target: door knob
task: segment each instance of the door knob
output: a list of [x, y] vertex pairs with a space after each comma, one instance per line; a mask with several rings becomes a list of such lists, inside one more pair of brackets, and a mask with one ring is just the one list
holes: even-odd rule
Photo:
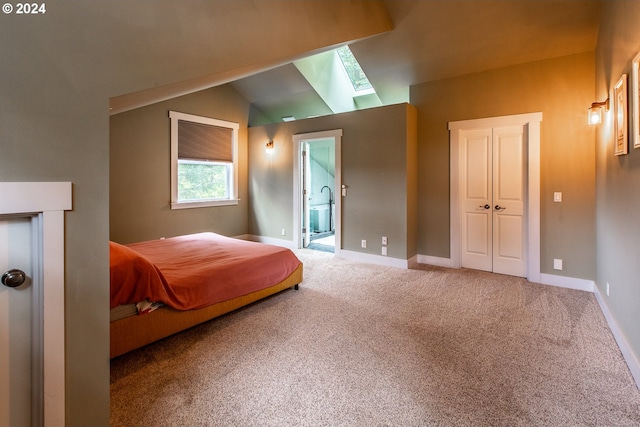
[[22, 270], [16, 269], [12, 269], [5, 272], [2, 276], [1, 281], [3, 285], [13, 288], [21, 285], [25, 282], [26, 278], [26, 274]]
[[500, 205], [495, 205], [494, 209], [498, 211], [503, 210], [507, 209], [504, 207], [498, 206]]
[[484, 204], [486, 205], [481, 205], [478, 207], [486, 209], [490, 209], [491, 206], [488, 204]]

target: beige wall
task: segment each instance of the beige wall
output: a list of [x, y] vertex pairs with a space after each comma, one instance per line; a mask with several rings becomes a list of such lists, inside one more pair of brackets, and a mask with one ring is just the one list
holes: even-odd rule
[[[640, 223], [637, 218], [640, 211], [640, 149], [635, 149], [631, 140], [627, 156], [613, 156], [613, 114], [611, 110], [602, 125], [598, 125], [596, 153], [597, 179], [597, 276], [596, 283], [622, 332], [635, 353], [636, 359], [640, 359], [640, 239]], [[640, 1], [607, 0], [603, 2], [603, 12], [596, 54], [596, 87], [594, 100], [604, 101], [620, 77], [625, 73], [631, 78], [631, 61], [640, 50]], [[606, 296], [606, 283], [610, 283], [610, 295]]]
[[[416, 85], [411, 88], [411, 103], [418, 108], [418, 254], [449, 258], [450, 250], [449, 223], [449, 143], [448, 122], [462, 120], [535, 112], [542, 112], [541, 135], [541, 271], [545, 273], [587, 279], [595, 279], [595, 252], [594, 129], [586, 125], [586, 109], [592, 101], [594, 89], [594, 52], [580, 54]], [[561, 271], [553, 270], [553, 258], [563, 259], [565, 268]], [[563, 203], [552, 203], [555, 190], [563, 192]]]
[[[127, 93], [162, 88], [177, 82], [188, 82], [159, 92], [166, 94], [178, 89], [182, 94], [229, 81], [238, 76], [286, 63], [309, 52], [390, 30], [390, 21], [384, 5], [380, 1], [320, 2], [260, 1], [249, 0], [184, 2], [111, 0], [107, 1], [58, 0], [47, 3], [47, 14], [35, 16], [0, 15], [0, 51], [3, 55], [0, 70], [0, 181], [73, 181], [73, 211], [66, 214], [66, 290], [66, 411], [68, 426], [106, 426], [109, 422], [109, 354], [108, 325], [109, 273], [108, 269], [109, 211], [109, 98]], [[287, 28], [296, 22], [295, 37], [282, 38], [284, 33], [271, 31], [274, 27]]]
[[[416, 123], [410, 117], [415, 114], [414, 108], [406, 103], [391, 106], [264, 126], [249, 128], [249, 184], [250, 210], [249, 233], [255, 235], [282, 239], [281, 229], [286, 228], [288, 232], [285, 239], [291, 240], [293, 219], [293, 135], [327, 130], [342, 129], [342, 183], [348, 186], [348, 195], [342, 198], [342, 249], [378, 255], [381, 251], [381, 236], [389, 237], [388, 256], [405, 260], [415, 254], [415, 246], [411, 246], [412, 239], [408, 235], [415, 226], [409, 223], [408, 209], [416, 204], [410, 191], [408, 164], [412, 146], [408, 126]], [[275, 150], [272, 156], [266, 156], [264, 146], [267, 140], [274, 140]], [[364, 239], [371, 243], [365, 249], [360, 248], [360, 242]]]
[[[203, 231], [211, 231], [230, 236], [247, 234], [247, 123], [250, 105], [229, 84], [214, 88], [111, 116], [110, 121], [110, 238], [120, 244]], [[239, 205], [233, 206], [171, 210], [169, 205], [170, 199], [170, 141], [169, 110], [239, 123], [238, 151], [239, 159]]]

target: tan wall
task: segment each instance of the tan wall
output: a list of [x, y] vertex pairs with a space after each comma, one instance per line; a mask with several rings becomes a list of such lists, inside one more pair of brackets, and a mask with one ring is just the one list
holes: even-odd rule
[[[203, 231], [211, 231], [230, 236], [246, 234], [248, 221], [247, 210], [248, 203], [247, 190], [247, 125], [249, 105], [231, 86], [225, 85], [111, 116], [110, 121], [110, 238], [120, 244]], [[169, 110], [239, 123], [238, 151], [239, 159], [239, 204], [235, 206], [225, 206], [171, 210], [169, 205], [170, 199], [170, 141]]]
[[406, 184], [407, 200], [407, 253], [408, 259], [418, 254], [417, 248], [418, 234], [418, 162], [417, 117], [417, 109], [412, 105], [407, 105], [407, 122], [406, 126], [407, 132], [407, 180]]
[[[586, 124], [586, 109], [592, 101], [594, 89], [594, 52], [585, 53], [417, 85], [411, 88], [411, 103], [418, 108], [418, 254], [449, 258], [450, 251], [449, 221], [449, 143], [448, 122], [462, 120], [536, 112], [542, 112], [541, 135], [541, 271], [545, 273], [588, 279], [595, 279], [595, 252], [594, 129]], [[553, 270], [553, 258], [564, 259], [564, 271]], [[563, 192], [563, 203], [552, 203], [555, 190]]]
[[[409, 203], [407, 193], [408, 134], [407, 125], [412, 123], [408, 117], [414, 108], [406, 104], [397, 105], [272, 125], [253, 127], [249, 129], [249, 160], [250, 234], [282, 239], [281, 228], [287, 228], [286, 239], [291, 240], [293, 219], [293, 135], [335, 129], [343, 129], [342, 146], [342, 183], [348, 186], [348, 195], [342, 198], [342, 249], [379, 255], [381, 251], [381, 236], [389, 237], [388, 256], [404, 260], [415, 254], [408, 252], [407, 220]], [[272, 156], [265, 155], [264, 144], [269, 140], [274, 140], [275, 150]], [[362, 238], [370, 242], [366, 250], [359, 247]]]
[[[596, 153], [597, 181], [597, 285], [619, 326], [635, 353], [636, 358], [640, 358], [640, 326], [638, 306], [640, 299], [640, 223], [637, 218], [640, 207], [640, 149], [633, 148], [633, 140], [629, 144], [629, 155], [615, 157], [613, 146], [613, 114], [611, 110], [602, 125], [598, 125]], [[608, 0], [603, 2], [602, 18], [596, 54], [596, 87], [594, 100], [604, 101], [623, 73], [631, 77], [631, 61], [640, 51], [640, 2], [634, 1]], [[606, 296], [606, 283], [610, 283], [610, 295]]]
[[[61, 0], [47, 3], [47, 14], [35, 16], [0, 15], [0, 49], [2, 53], [0, 111], [0, 181], [73, 181], [73, 211], [66, 214], [66, 290], [66, 409], [68, 426], [104, 426], [109, 424], [109, 356], [108, 323], [109, 275], [108, 266], [109, 210], [109, 99], [120, 95], [189, 80], [188, 84], [169, 88], [190, 92], [197, 90], [192, 83], [213, 85], [232, 80], [239, 74], [264, 70], [268, 67], [289, 62], [303, 54], [392, 29], [382, 1], [318, 2], [257, 2], [253, 0], [190, 2]], [[282, 39], [283, 33], [272, 28], [290, 28], [295, 22], [295, 36]]]

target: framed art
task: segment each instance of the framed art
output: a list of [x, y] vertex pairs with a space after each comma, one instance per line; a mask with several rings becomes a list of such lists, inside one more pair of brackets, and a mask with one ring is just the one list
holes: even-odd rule
[[632, 121], [631, 132], [631, 136], [634, 148], [640, 148], [640, 75], [639, 71], [640, 63], [640, 53], [638, 53], [632, 62], [631, 92], [631, 102], [632, 112], [631, 117]]
[[615, 85], [614, 90], [613, 102], [614, 106], [614, 142], [615, 146], [614, 151], [614, 155], [623, 155], [628, 153], [628, 129], [627, 90], [627, 74], [623, 74]]

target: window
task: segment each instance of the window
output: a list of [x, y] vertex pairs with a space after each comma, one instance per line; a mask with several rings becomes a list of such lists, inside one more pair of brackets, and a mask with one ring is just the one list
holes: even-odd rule
[[237, 142], [239, 125], [236, 123], [170, 111], [171, 133], [171, 208], [176, 209], [237, 204]]
[[336, 51], [355, 90], [357, 94], [370, 93], [376, 93], [361, 67], [348, 46], [344, 46], [336, 50]]

